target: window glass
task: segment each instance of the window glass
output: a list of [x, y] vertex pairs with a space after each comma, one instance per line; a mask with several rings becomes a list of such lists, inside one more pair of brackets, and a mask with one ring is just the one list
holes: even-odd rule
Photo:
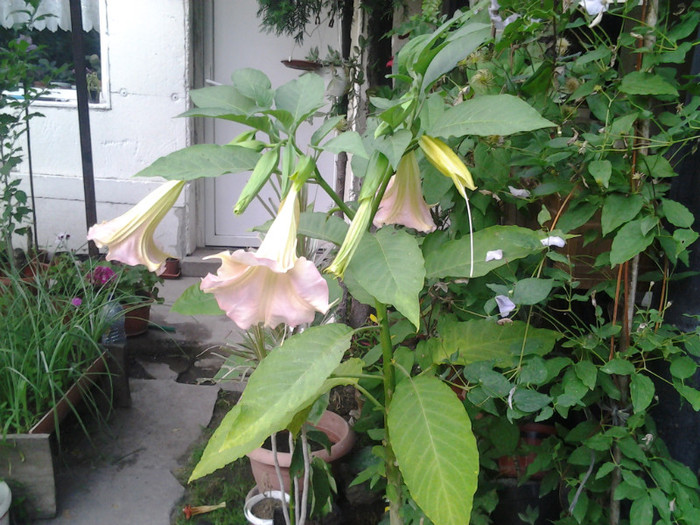
[[[72, 39], [70, 17], [69, 0], [43, 0], [39, 1], [11, 0], [0, 0], [0, 47], [11, 40], [24, 39], [37, 47], [36, 52], [38, 67], [32, 68], [31, 77], [26, 81], [35, 86], [47, 86], [47, 91], [42, 95], [41, 100], [63, 102], [75, 101], [75, 70], [73, 62]], [[81, 0], [83, 19], [83, 31], [86, 60], [86, 75], [91, 102], [99, 102], [102, 85], [102, 76], [99, 19], [99, 0]]]

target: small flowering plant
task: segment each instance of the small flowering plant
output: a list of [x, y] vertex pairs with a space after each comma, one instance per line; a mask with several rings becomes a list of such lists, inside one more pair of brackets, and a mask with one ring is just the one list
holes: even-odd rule
[[[542, 493], [560, 489], [569, 499], [558, 524], [621, 522], [619, 500], [630, 500], [630, 523], [649, 523], [655, 511], [670, 522], [690, 523], [700, 508], [696, 478], [666, 454], [650, 417], [658, 379], [675, 389], [693, 408], [700, 408], [700, 393], [684, 382], [696, 371], [697, 333], [681, 334], [663, 324], [671, 269], [688, 258], [687, 246], [696, 239], [691, 212], [667, 196], [674, 168], [664, 155], [696, 139], [699, 101], [680, 103], [681, 77], [660, 64], [677, 63], [693, 46], [684, 41], [699, 24], [692, 10], [672, 14], [664, 4], [663, 16], [681, 18], [668, 32], [649, 13], [619, 2], [572, 3], [561, 9], [535, 2], [492, 2], [489, 9], [460, 12], [425, 34], [414, 34], [393, 60], [394, 88], [390, 96], [372, 98], [373, 109], [365, 130], [347, 129], [342, 117], [323, 118], [306, 144], [297, 140], [298, 127], [324, 108], [324, 83], [311, 73], [274, 89], [265, 74], [251, 68], [233, 73], [232, 84], [193, 91], [194, 108], [185, 115], [231, 119], [251, 128], [225, 145], [197, 145], [161, 158], [139, 175], [163, 177], [170, 180], [126, 215], [91, 229], [91, 237], [110, 249], [109, 258], [158, 270], [166, 256], [153, 244], [153, 231], [187, 180], [226, 173], [253, 171], [233, 210], [240, 215], [265, 185], [273, 185], [282, 200], [259, 249], [218, 253], [221, 267], [183, 295], [178, 311], [225, 314], [240, 328], [286, 326], [284, 342], [266, 355], [249, 378], [244, 394], [213, 435], [191, 477], [195, 480], [250, 452], [272, 434], [286, 428], [305, 441], [304, 423], [335, 385], [353, 384], [366, 400], [362, 416], [372, 429], [374, 462], [359, 476], [384, 486], [391, 525], [427, 519], [436, 524], [485, 523], [496, 491], [492, 483], [497, 456], [517, 451], [520, 421], [561, 421], [526, 475], [543, 471]], [[334, 192], [316, 166], [321, 155], [342, 153], [352, 158], [352, 172], [362, 184], [350, 202]], [[606, 240], [592, 267], [614, 270], [618, 277], [583, 286], [574, 245], [597, 237]], [[641, 254], [652, 253], [662, 287], [659, 308], [635, 303]], [[329, 296], [335, 282], [341, 282], [352, 299], [374, 311], [355, 327]], [[302, 204], [310, 185], [327, 192], [341, 217], [311, 210]], [[377, 347], [346, 358], [354, 335], [372, 333]], [[330, 244], [333, 256], [317, 265], [306, 248], [310, 239]], [[613, 40], [599, 25], [617, 15], [639, 25], [626, 33], [621, 23]], [[670, 381], [653, 368], [651, 362], [670, 365]], [[599, 213], [599, 226], [580, 229]], [[635, 55], [636, 66], [626, 71], [629, 55]], [[645, 53], [636, 52], [641, 37]]]

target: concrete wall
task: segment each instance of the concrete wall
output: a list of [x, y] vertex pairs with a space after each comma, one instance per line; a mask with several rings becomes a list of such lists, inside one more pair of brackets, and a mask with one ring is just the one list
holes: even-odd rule
[[[103, 102], [90, 108], [98, 221], [108, 220], [125, 211], [163, 181], [152, 179], [131, 179], [133, 175], [161, 156], [190, 144], [190, 121], [173, 117], [187, 110], [190, 63], [190, 8], [188, 0], [101, 0], [102, 71], [104, 79]], [[38, 103], [34, 109], [45, 116], [31, 120], [31, 139], [39, 244], [51, 250], [58, 232], [71, 233], [70, 248], [78, 248], [84, 244], [86, 231], [77, 110], [74, 103]], [[195, 191], [192, 182], [183, 192], [173, 211], [165, 219], [157, 231], [156, 241], [167, 251], [180, 257], [195, 247], [194, 221]], [[28, 190], [26, 161], [19, 169]]]

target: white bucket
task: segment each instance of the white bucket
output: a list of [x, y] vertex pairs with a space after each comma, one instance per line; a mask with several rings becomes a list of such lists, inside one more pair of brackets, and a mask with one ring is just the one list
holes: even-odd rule
[[[271, 498], [283, 501], [289, 502], [289, 495], [280, 491], [274, 490], [265, 492], [261, 494], [258, 491], [256, 486], [248, 495], [245, 502], [244, 509], [244, 513], [245, 517], [251, 525], [273, 525], [273, 520], [260, 518], [254, 515], [252, 512], [253, 507], [259, 502], [265, 499]], [[0, 525], [5, 525], [4, 523], [0, 523]]]
[[9, 525], [9, 511], [12, 499], [10, 489], [6, 482], [0, 481], [0, 525]]

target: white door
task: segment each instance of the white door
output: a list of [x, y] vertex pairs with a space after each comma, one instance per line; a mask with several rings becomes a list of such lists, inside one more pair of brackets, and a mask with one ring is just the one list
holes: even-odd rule
[[[270, 79], [274, 89], [300, 75], [300, 71], [286, 68], [280, 61], [290, 59], [304, 59], [311, 47], [318, 47], [321, 57], [325, 56], [329, 45], [340, 50], [340, 37], [337, 23], [332, 30], [324, 25], [305, 38], [303, 47], [297, 46], [292, 38], [280, 37], [261, 31], [256, 14], [258, 7], [258, 0], [213, 0], [211, 10], [208, 14], [205, 49], [210, 48], [209, 56], [208, 81], [225, 84], [230, 83], [231, 73], [239, 68], [255, 68], [264, 72]], [[250, 247], [259, 245], [258, 235], [250, 229], [270, 219], [270, 215], [259, 202], [253, 201], [242, 216], [235, 216], [232, 211], [242, 189], [251, 173], [240, 173], [206, 180], [204, 186], [205, 240], [207, 246]], [[217, 119], [207, 125], [204, 142], [224, 144], [248, 128], [238, 124]], [[329, 155], [319, 163], [320, 171], [333, 187], [335, 175], [334, 158]], [[304, 137], [310, 137], [310, 126], [298, 134], [300, 146], [306, 144]], [[320, 198], [315, 209], [330, 208], [330, 199]], [[275, 196], [270, 192], [264, 195], [265, 200], [277, 201]]]

